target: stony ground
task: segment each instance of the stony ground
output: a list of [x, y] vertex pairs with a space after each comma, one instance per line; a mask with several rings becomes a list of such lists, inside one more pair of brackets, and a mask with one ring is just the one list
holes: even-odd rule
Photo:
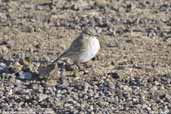
[[[31, 114], [37, 113], [44, 114], [133, 114], [171, 114], [171, 0], [80, 0], [0, 0], [0, 79], [0, 113], [5, 114], [14, 112], [19, 113], [23, 112]], [[52, 85], [47, 84], [47, 79], [40, 78], [41, 71], [38, 70], [39, 66], [49, 63], [62, 53], [86, 26], [92, 26], [101, 32], [99, 39], [101, 44], [101, 49], [96, 58], [89, 62], [87, 67], [85, 67], [86, 73], [79, 72], [75, 73], [75, 67], [66, 63], [64, 74], [61, 74], [66, 78], [55, 78]], [[58, 73], [52, 75], [58, 77]], [[60, 70], [61, 62], [58, 70]]]

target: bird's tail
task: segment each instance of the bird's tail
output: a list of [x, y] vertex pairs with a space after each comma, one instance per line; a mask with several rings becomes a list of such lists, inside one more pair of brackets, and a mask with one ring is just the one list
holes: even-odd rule
[[55, 63], [59, 61], [57, 60], [59, 60], [63, 57], [65, 57], [66, 53], [65, 51], [64, 53], [63, 53], [52, 62], [53, 65]]
[[52, 63], [53, 64], [57, 62], [60, 58], [60, 57], [56, 58]]

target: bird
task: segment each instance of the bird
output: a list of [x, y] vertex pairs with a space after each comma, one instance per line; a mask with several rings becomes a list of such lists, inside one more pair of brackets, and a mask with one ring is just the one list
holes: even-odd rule
[[72, 60], [74, 64], [75, 63], [79, 68], [81, 67], [79, 67], [80, 63], [85, 63], [87, 62], [96, 56], [97, 52], [98, 53], [100, 49], [100, 43], [98, 39], [96, 38], [99, 37], [98, 30], [97, 32], [94, 28], [90, 27], [87, 27], [89, 28], [85, 28], [75, 40], [73, 40], [73, 41], [69, 47], [69, 48], [65, 50], [62, 54], [53, 61], [52, 64], [56, 63], [56, 62], [62, 58], [68, 58]]

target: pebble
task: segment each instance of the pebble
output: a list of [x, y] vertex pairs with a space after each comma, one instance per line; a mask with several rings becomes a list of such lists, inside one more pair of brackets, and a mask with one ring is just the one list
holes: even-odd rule
[[7, 54], [9, 51], [9, 50], [6, 46], [2, 45], [0, 45], [0, 54], [3, 55]]
[[13, 40], [10, 40], [6, 41], [6, 46], [9, 48], [13, 48], [16, 44], [17, 43]]
[[7, 67], [8, 66], [4, 63], [0, 63], [0, 72], [3, 72]]
[[120, 77], [118, 73], [114, 72], [111, 72], [107, 74], [109, 75], [114, 79], [119, 79]]
[[40, 94], [38, 95], [39, 97], [39, 102], [40, 102], [46, 99], [47, 97], [48, 99], [48, 95], [44, 94]]
[[18, 79], [27, 80], [31, 80], [33, 77], [31, 72], [27, 72], [21, 71], [18, 73], [17, 74]]

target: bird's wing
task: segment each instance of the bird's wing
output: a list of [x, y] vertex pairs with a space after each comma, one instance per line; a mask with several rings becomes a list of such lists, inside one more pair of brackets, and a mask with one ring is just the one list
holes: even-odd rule
[[83, 38], [83, 36], [79, 36], [78, 38], [73, 41], [69, 49], [67, 50], [70, 50], [72, 52], [78, 52], [79, 53], [84, 51], [88, 48], [87, 47], [88, 42], [86, 38]]
[[57, 62], [60, 58], [73, 56], [74, 55], [78, 55], [83, 52], [87, 50], [88, 40], [87, 38], [83, 38], [83, 36], [81, 35], [73, 41], [69, 48], [69, 50], [68, 48], [65, 52], [64, 50], [64, 53], [63, 53], [56, 59], [51, 63], [53, 63]]

